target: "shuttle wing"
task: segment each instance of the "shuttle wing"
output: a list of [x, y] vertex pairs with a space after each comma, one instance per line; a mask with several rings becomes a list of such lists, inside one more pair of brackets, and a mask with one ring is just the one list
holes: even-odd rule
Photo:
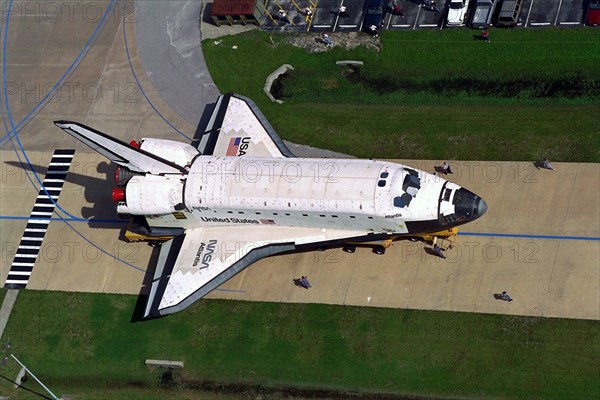
[[261, 220], [261, 225], [206, 227], [190, 229], [184, 234], [162, 244], [157, 266], [144, 313], [144, 318], [164, 316], [184, 309], [216, 288], [259, 259], [295, 249], [299, 246], [346, 239], [366, 234], [362, 231], [355, 231], [314, 228], [295, 228], [274, 226], [270, 220]]
[[183, 167], [141, 149], [132, 146], [120, 140], [82, 124], [70, 121], [54, 121], [55, 125], [115, 163], [136, 172], [157, 174], [166, 173], [174, 173], [179, 174], [188, 172]]
[[204, 155], [229, 156], [274, 157], [294, 157], [253, 101], [243, 96], [232, 94], [227, 94], [219, 97], [205, 131], [200, 138], [197, 145], [198, 150]]

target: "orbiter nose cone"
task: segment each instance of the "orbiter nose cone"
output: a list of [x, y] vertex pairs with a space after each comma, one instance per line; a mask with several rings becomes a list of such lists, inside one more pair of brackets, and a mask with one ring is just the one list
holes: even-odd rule
[[484, 200], [480, 198], [478, 203], [477, 210], [477, 216], [482, 216], [487, 210], [487, 204]]
[[473, 220], [482, 216], [487, 210], [487, 205], [485, 201], [477, 195], [464, 188], [459, 188], [456, 192], [453, 201], [455, 208], [455, 215], [463, 220]]

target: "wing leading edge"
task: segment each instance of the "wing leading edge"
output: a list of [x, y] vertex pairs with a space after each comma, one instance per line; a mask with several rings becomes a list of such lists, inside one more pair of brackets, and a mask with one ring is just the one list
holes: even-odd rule
[[144, 318], [158, 317], [178, 312], [189, 306], [246, 268], [260, 259], [288, 251], [296, 250], [297, 246], [308, 245], [347, 239], [365, 234], [365, 232], [341, 230], [323, 230], [319, 228], [294, 228], [269, 225], [262, 227], [204, 227], [187, 230], [184, 234], [168, 241], [162, 245], [144, 314]]
[[54, 121], [55, 125], [62, 129], [67, 133], [115, 163], [136, 172], [144, 173], [163, 174], [167, 173], [172, 174], [181, 174], [187, 172], [184, 168], [170, 161], [164, 159], [158, 156], [143, 150], [132, 146], [120, 140], [82, 124], [76, 122], [62, 121]]

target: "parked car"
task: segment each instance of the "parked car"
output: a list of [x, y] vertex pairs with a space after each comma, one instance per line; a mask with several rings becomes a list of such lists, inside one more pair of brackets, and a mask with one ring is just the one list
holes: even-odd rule
[[496, 4], [496, 0], [477, 0], [473, 14], [471, 22], [471, 26], [474, 28], [483, 29], [487, 28], [491, 26], [492, 18]]
[[499, 27], [513, 27], [517, 25], [521, 11], [522, 7], [522, 0], [503, 0], [500, 9], [498, 16], [497, 25]]
[[586, 18], [586, 23], [587, 25], [596, 26], [600, 25], [600, 0], [589, 0]]
[[468, 7], [469, 0], [450, 0], [449, 7], [448, 6], [447, 25], [450, 26], [461, 26], [465, 25], [466, 15]]
[[367, 2], [367, 6], [363, 22], [363, 29], [370, 33], [374, 33], [372, 27], [376, 27], [375, 30], [377, 30], [381, 28], [383, 24], [384, 13], [383, 6], [384, 0], [370, 0]]

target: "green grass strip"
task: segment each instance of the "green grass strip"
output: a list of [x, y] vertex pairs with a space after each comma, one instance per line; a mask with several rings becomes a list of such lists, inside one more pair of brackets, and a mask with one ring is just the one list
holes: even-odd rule
[[340, 306], [203, 300], [185, 311], [162, 319], [138, 323], [129, 322], [136, 299], [132, 296], [24, 291], [19, 296], [3, 338], [11, 340], [14, 352], [54, 390], [60, 393], [95, 392], [157, 385], [157, 375], [148, 372], [143, 363], [146, 358], [185, 361], [184, 378], [192, 381], [251, 382], [267, 385], [285, 385], [392, 393], [487, 398], [597, 399], [600, 395], [600, 346], [598, 321], [574, 320]]
[[[594, 29], [494, 30], [492, 44], [473, 39], [476, 31], [457, 29], [438, 31], [385, 32], [380, 51], [359, 47], [352, 50], [335, 49], [324, 53], [309, 53], [304, 49], [286, 44], [284, 35], [272, 35], [274, 47], [267, 32], [255, 31], [239, 35], [203, 41], [203, 49], [211, 75], [222, 93], [233, 92], [248, 96], [256, 102], [283, 139], [342, 152], [363, 158], [381, 158], [509, 160], [518, 161], [535, 160], [545, 156], [557, 161], [600, 162], [600, 32]], [[266, 77], [285, 62], [295, 67], [284, 92], [289, 95], [282, 105], [271, 103], [262, 90]], [[362, 81], [354, 82], [348, 78], [348, 70], [335, 66], [336, 60], [363, 60], [360, 72]], [[558, 97], [540, 98], [536, 94], [559, 91]], [[497, 96], [488, 89], [487, 85], [497, 87]], [[511, 95], [514, 85], [525, 87]], [[579, 91], [584, 94], [573, 97], [569, 93]], [[402, 89], [408, 83], [412, 89]]]

